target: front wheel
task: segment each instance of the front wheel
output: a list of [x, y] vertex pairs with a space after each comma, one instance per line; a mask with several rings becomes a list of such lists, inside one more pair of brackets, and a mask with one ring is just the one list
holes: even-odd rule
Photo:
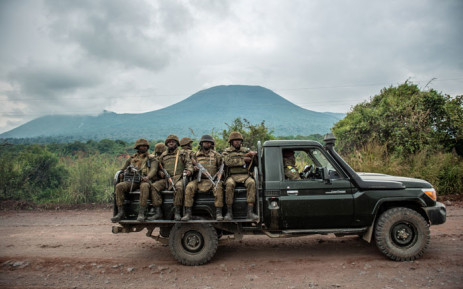
[[169, 238], [169, 246], [172, 254], [181, 264], [192, 266], [201, 265], [208, 262], [215, 255], [218, 245], [218, 237], [215, 228], [209, 224], [176, 224], [171, 230]]
[[391, 259], [397, 261], [412, 261], [422, 256], [428, 246], [430, 238], [430, 234], [429, 225], [425, 219], [416, 211], [405, 207], [399, 207], [385, 211], [379, 218], [375, 228], [375, 237], [377, 246], [381, 252]]

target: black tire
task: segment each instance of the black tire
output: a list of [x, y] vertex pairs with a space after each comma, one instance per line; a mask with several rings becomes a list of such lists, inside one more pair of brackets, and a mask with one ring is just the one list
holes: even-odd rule
[[378, 219], [375, 229], [375, 236], [376, 244], [380, 251], [389, 258], [395, 261], [411, 261], [421, 257], [428, 246], [430, 239], [429, 223], [417, 211], [404, 207], [399, 207], [387, 210]]
[[191, 266], [201, 265], [207, 263], [215, 255], [218, 245], [218, 237], [215, 228], [209, 224], [176, 224], [171, 230], [169, 238], [169, 246], [172, 254], [181, 264]]

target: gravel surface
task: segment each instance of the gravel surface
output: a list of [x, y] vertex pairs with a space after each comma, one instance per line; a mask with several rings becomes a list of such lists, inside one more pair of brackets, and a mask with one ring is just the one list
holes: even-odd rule
[[203, 266], [191, 267], [181, 265], [171, 256], [169, 248], [145, 236], [145, 231], [127, 234], [111, 234], [111, 209], [41, 211], [0, 211], [0, 288], [217, 288], [448, 288], [463, 288], [463, 202], [453, 202], [447, 207], [448, 215], [446, 224], [431, 227], [431, 241], [428, 250], [421, 259], [411, 262], [393, 262], [381, 254], [374, 244], [369, 244], [357, 237], [349, 236], [337, 238], [332, 235], [303, 237], [284, 239], [271, 239], [265, 236], [245, 236], [242, 241], [236, 241], [221, 245], [211, 262]]

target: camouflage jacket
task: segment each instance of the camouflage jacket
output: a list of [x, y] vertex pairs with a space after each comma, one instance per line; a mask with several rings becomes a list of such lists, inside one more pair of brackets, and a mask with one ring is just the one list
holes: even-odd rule
[[[204, 150], [200, 150], [193, 154], [192, 158], [193, 158], [195, 162], [199, 162], [210, 174], [212, 176], [214, 176], [218, 171], [223, 162], [223, 159], [221, 155], [217, 152], [211, 149], [209, 152], [205, 152]], [[207, 177], [203, 175], [202, 178], [207, 178]]]
[[184, 170], [187, 170], [193, 173], [193, 168], [191, 160], [188, 154], [185, 150], [178, 148], [172, 152], [167, 151], [163, 152], [159, 158], [159, 162], [170, 175], [172, 177], [178, 179], [182, 176]]
[[250, 149], [242, 147], [239, 149], [237, 149], [232, 146], [228, 147], [223, 153], [223, 157], [226, 169], [229, 175], [236, 174], [248, 174], [249, 170], [248, 166], [251, 165], [254, 160], [248, 165], [245, 161], [245, 157], [248, 152], [250, 152]]

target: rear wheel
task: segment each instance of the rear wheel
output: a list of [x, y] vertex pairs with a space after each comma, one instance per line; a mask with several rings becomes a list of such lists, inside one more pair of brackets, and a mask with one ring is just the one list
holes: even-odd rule
[[375, 228], [375, 237], [377, 246], [381, 252], [391, 259], [397, 261], [409, 261], [417, 259], [423, 255], [429, 243], [430, 235], [429, 225], [425, 219], [416, 211], [408, 208], [400, 207], [387, 210], [379, 218]]
[[215, 255], [218, 245], [218, 237], [215, 228], [209, 224], [176, 224], [171, 230], [169, 238], [169, 246], [172, 254], [181, 264], [192, 266], [201, 265], [208, 262]]

